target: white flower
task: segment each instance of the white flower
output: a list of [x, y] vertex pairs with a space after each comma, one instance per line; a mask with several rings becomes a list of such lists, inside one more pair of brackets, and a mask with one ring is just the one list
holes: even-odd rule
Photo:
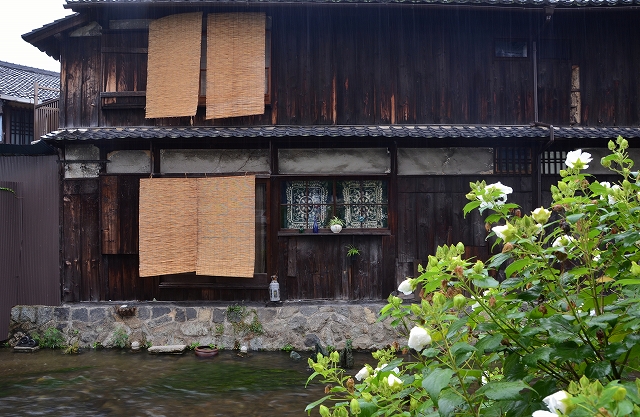
[[411, 329], [408, 342], [408, 346], [413, 349], [417, 351], [421, 351], [425, 346], [431, 343], [431, 338], [426, 329], [416, 326]]
[[507, 199], [506, 198], [506, 194], [510, 194], [514, 191], [511, 187], [501, 184], [501, 182], [497, 182], [497, 183], [490, 184], [485, 187], [485, 190], [490, 192], [494, 190], [499, 190], [501, 193], [499, 198]]
[[403, 281], [403, 283], [402, 281], [398, 287], [398, 291], [403, 293], [403, 294], [407, 295], [411, 294], [414, 290], [413, 284], [413, 280], [409, 278], [408, 278]]
[[547, 406], [552, 413], [556, 413], [559, 411], [564, 414], [567, 409], [567, 405], [564, 400], [569, 399], [569, 395], [566, 391], [562, 390], [543, 398], [543, 401]]
[[[485, 195], [478, 195], [477, 198], [481, 203], [479, 207], [481, 212], [487, 209], [492, 209], [496, 206], [502, 205], [506, 202], [507, 196], [513, 192], [512, 188], [504, 185], [499, 182], [485, 186], [484, 191]], [[489, 195], [496, 191], [500, 191], [498, 197]]]
[[586, 152], [582, 152], [581, 148], [567, 153], [567, 157], [565, 163], [568, 167], [572, 168], [581, 169], [586, 169], [589, 167], [588, 163], [592, 161], [591, 154]]
[[517, 229], [512, 225], [509, 222], [504, 225], [496, 226], [491, 229], [495, 233], [497, 237], [501, 239], [505, 242], [509, 242], [515, 240], [516, 234]]
[[553, 413], [545, 410], [537, 410], [532, 413], [532, 417], [557, 417], [558, 415], [557, 413]]
[[402, 382], [399, 378], [392, 374], [390, 374], [387, 379], [389, 387], [393, 388], [397, 387], [402, 386]]
[[550, 217], [551, 213], [552, 212], [542, 207], [540, 207], [533, 210], [532, 215], [533, 218], [537, 223], [542, 224], [546, 224]]
[[360, 381], [369, 377], [369, 372], [366, 366], [365, 365], [355, 376], [355, 378], [359, 381]]
[[557, 250], [561, 252], [565, 252], [565, 248], [574, 242], [575, 240], [574, 238], [568, 235], [562, 235], [555, 239], [555, 240], [552, 245], [552, 247], [556, 248]]

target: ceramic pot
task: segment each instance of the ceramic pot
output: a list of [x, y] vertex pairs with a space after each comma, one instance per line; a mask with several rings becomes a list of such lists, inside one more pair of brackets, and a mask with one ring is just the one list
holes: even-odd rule
[[342, 231], [342, 226], [338, 224], [333, 224], [335, 225], [331, 225], [330, 228], [333, 233], [340, 233], [341, 229]]
[[205, 358], [210, 357], [212, 357], [218, 354], [218, 349], [216, 348], [212, 348], [208, 346], [197, 346], [194, 351], [196, 355], [196, 356]]

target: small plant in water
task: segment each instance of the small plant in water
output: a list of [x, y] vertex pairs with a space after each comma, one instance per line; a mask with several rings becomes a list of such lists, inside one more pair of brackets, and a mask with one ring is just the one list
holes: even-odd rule
[[126, 331], [123, 327], [120, 327], [114, 331], [113, 340], [113, 344], [118, 347], [122, 349], [126, 348], [129, 342], [129, 336]]
[[293, 346], [289, 343], [288, 343], [282, 347], [281, 350], [285, 352], [291, 352], [293, 350]]
[[96, 341], [92, 343], [91, 346], [92, 349], [102, 349], [104, 346], [98, 341]]

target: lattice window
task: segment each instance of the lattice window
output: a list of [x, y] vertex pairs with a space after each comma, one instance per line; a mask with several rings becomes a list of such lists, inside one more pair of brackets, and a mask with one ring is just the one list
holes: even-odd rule
[[545, 151], [542, 156], [541, 161], [541, 173], [544, 174], [558, 175], [561, 170], [566, 168], [564, 163], [566, 159], [567, 155], [567, 151], [557, 150], [550, 151]]
[[382, 228], [388, 228], [388, 193], [386, 180], [297, 180], [284, 182], [282, 186], [281, 213], [281, 223], [283, 229], [310, 229], [316, 221], [319, 227], [328, 227], [328, 221], [335, 215], [344, 221], [346, 227], [363, 229]]
[[531, 174], [532, 170], [532, 164], [531, 149], [523, 147], [501, 147], [495, 149], [495, 174]]
[[11, 111], [10, 118], [10, 144], [30, 144], [33, 139], [33, 110], [25, 109], [15, 109]]

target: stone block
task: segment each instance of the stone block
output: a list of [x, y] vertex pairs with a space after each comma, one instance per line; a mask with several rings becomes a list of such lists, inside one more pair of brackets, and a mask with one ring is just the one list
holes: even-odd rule
[[151, 314], [151, 318], [155, 319], [156, 318], [166, 315], [170, 314], [172, 310], [168, 307], [162, 306], [155, 306], [150, 309], [152, 309]]
[[176, 308], [175, 315], [175, 321], [178, 322], [185, 322], [186, 320], [186, 314], [184, 309], [182, 308]]
[[209, 330], [208, 326], [204, 323], [198, 322], [185, 322], [180, 328], [182, 333], [187, 336], [204, 336], [208, 334]]
[[146, 306], [143, 306], [138, 308], [137, 313], [137, 317], [141, 320], [148, 320], [151, 316], [151, 308]]
[[89, 317], [87, 308], [79, 308], [75, 309], [72, 309], [71, 314], [71, 320], [74, 321], [79, 321], [85, 323], [89, 322]]
[[70, 310], [69, 307], [64, 306], [62, 307], [56, 307], [54, 310], [54, 314], [55, 320], [59, 322], [68, 321], [69, 319]]
[[20, 314], [20, 318], [19, 320], [23, 321], [27, 321], [32, 323], [36, 323], [36, 317], [37, 307], [35, 306], [22, 306], [21, 309]]
[[186, 350], [187, 345], [183, 344], [178, 344], [176, 345], [154, 346], [148, 347], [148, 353], [153, 354], [181, 354]]
[[185, 309], [186, 317], [187, 320], [195, 320], [198, 316], [198, 312], [196, 308], [195, 308], [190, 307]]
[[89, 322], [93, 323], [97, 322], [102, 321], [107, 317], [107, 313], [104, 307], [96, 307], [98, 308], [93, 308], [89, 310]]
[[53, 307], [45, 306], [41, 306], [41, 307], [37, 309], [37, 318], [36, 322], [40, 325], [43, 325], [48, 323], [52, 321], [54, 316], [53, 313]]

